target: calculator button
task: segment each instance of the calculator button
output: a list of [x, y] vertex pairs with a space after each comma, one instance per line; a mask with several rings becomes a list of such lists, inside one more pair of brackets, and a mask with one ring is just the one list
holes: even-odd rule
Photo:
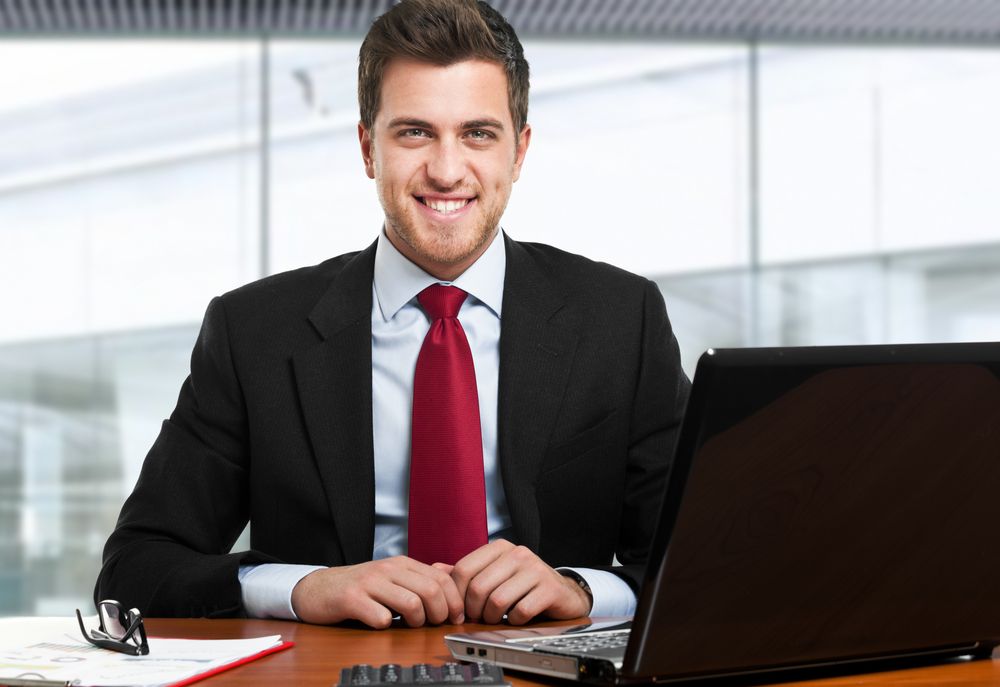
[[417, 683], [426, 683], [435, 681], [430, 669], [431, 667], [427, 664], [416, 664], [413, 668], [413, 680]]
[[371, 672], [371, 666], [366, 664], [360, 664], [352, 667], [350, 678], [351, 685], [368, 685], [371, 681], [370, 670]]

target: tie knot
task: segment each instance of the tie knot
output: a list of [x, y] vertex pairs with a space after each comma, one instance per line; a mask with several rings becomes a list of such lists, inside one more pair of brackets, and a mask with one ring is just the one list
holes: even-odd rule
[[432, 320], [457, 317], [460, 308], [467, 296], [466, 292], [456, 287], [434, 284], [421, 291], [417, 298], [422, 307]]

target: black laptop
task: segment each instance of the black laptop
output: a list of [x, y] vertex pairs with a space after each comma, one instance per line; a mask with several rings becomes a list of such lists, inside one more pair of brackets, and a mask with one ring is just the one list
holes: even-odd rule
[[630, 683], [758, 674], [833, 666], [861, 670], [878, 662], [989, 656], [1000, 637], [1000, 343], [710, 350], [700, 358], [634, 620], [549, 629], [533, 627], [447, 635], [446, 642], [456, 658], [492, 662], [511, 669], [590, 682]]

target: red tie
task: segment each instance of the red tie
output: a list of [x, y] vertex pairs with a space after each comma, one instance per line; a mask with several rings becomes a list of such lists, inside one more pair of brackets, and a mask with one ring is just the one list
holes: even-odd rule
[[487, 543], [485, 488], [479, 408], [474, 364], [467, 338], [457, 316], [467, 294], [457, 287], [438, 285], [429, 286], [418, 295], [418, 300], [432, 321], [418, 356], [414, 380], [413, 393], [408, 538], [408, 556], [426, 563], [442, 562], [453, 564], [473, 550]]

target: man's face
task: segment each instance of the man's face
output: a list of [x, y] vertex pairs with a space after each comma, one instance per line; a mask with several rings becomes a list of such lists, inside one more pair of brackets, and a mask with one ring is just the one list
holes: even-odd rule
[[384, 211], [387, 237], [407, 258], [438, 279], [452, 280], [463, 272], [489, 247], [519, 172], [530, 140], [530, 126], [516, 133], [508, 106], [506, 73], [498, 63], [472, 59], [447, 66], [394, 58], [385, 68], [379, 108], [371, 131], [359, 123], [359, 134], [367, 175], [375, 180]]

